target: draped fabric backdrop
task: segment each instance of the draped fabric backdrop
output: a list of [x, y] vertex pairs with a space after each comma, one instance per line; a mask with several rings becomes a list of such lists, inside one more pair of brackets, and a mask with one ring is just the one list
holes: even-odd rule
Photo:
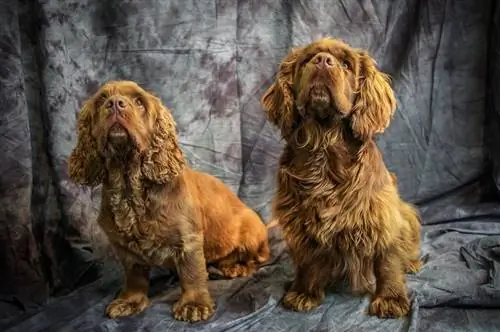
[[[500, 207], [497, 191], [500, 184], [500, 22], [500, 7], [490, 0], [325, 1], [321, 0], [205, 0], [137, 1], [113, 0], [1, 0], [0, 11], [0, 321], [6, 331], [140, 331], [145, 330], [282, 331], [452, 331], [492, 331], [500, 328]], [[424, 220], [423, 252], [426, 263], [419, 275], [408, 277], [414, 295], [412, 316], [402, 320], [380, 320], [363, 314], [368, 301], [343, 294], [330, 294], [318, 310], [302, 314], [285, 311], [279, 304], [285, 282], [292, 280], [293, 270], [278, 231], [272, 231], [273, 261], [251, 278], [210, 281], [211, 290], [217, 301], [217, 312], [209, 322], [190, 325], [172, 320], [171, 305], [179, 293], [175, 277], [167, 271], [157, 271], [152, 278], [153, 306], [143, 315], [123, 320], [107, 320], [102, 313], [119, 288], [120, 273], [95, 257], [91, 244], [97, 237], [95, 224], [100, 189], [83, 188], [68, 181], [67, 158], [76, 142], [75, 120], [82, 102], [108, 79], [129, 79], [156, 93], [172, 111], [177, 122], [181, 144], [192, 167], [216, 175], [268, 222], [275, 183], [276, 164], [282, 148], [278, 131], [266, 122], [260, 102], [263, 92], [271, 83], [280, 61], [290, 49], [326, 35], [340, 37], [353, 46], [369, 50], [381, 69], [392, 76], [399, 107], [390, 128], [377, 139], [389, 169], [397, 174], [402, 195], [419, 206]]]

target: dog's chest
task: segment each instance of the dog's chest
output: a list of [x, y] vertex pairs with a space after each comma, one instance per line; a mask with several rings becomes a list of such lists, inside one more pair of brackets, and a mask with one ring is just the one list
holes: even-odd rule
[[278, 175], [279, 195], [293, 195], [296, 201], [300, 201], [302, 205], [313, 205], [317, 202], [328, 200], [330, 201], [328, 205], [332, 206], [332, 200], [341, 200], [340, 191], [348, 185], [346, 178], [348, 170], [338, 166], [338, 161], [335, 161], [327, 152], [320, 152], [312, 154], [297, 154], [288, 151], [282, 157]]
[[368, 228], [363, 228], [356, 225], [351, 225], [347, 228], [336, 230], [330, 230], [331, 226], [320, 225], [318, 230], [316, 239], [324, 245], [333, 249], [337, 252], [346, 254], [350, 253], [356, 256], [361, 256], [370, 257], [374, 255], [378, 244], [378, 236]]
[[167, 262], [175, 258], [180, 252], [178, 243], [174, 243], [173, 239], [169, 239], [171, 236], [163, 234], [157, 221], [139, 220], [136, 224], [126, 229], [121, 228], [115, 220], [114, 228], [116, 236], [115, 243], [122, 249], [134, 254], [140, 260], [149, 265], [160, 266], [165, 266]]
[[143, 205], [138, 209], [132, 200], [122, 197], [117, 204], [110, 204], [110, 210], [101, 221], [101, 226], [107, 234], [110, 241], [122, 251], [130, 256], [135, 258], [139, 263], [156, 266], [164, 266], [178, 255], [182, 250], [182, 241], [175, 229], [167, 229], [168, 220], [156, 220], [147, 217], [147, 211]]
[[[298, 239], [299, 244], [305, 237], [313, 239], [318, 244], [326, 249], [344, 253], [361, 251], [368, 256], [373, 255], [377, 248], [387, 242], [386, 236], [387, 232], [377, 220], [377, 205], [384, 202], [377, 203], [376, 197], [371, 197], [363, 190], [354, 190], [351, 182], [353, 175], [349, 174], [350, 170], [335, 165], [325, 153], [306, 158], [302, 156], [296, 156], [288, 159], [286, 164], [282, 164], [278, 178], [278, 184], [279, 188], [275, 206], [275, 214], [279, 218], [285, 232], [290, 240]], [[334, 174], [342, 170], [344, 174]]]
[[180, 250], [178, 250], [176, 245], [162, 237], [160, 232], [158, 232], [158, 223], [155, 221], [139, 221], [133, 225], [129, 225], [125, 228], [120, 220], [110, 218], [106, 220], [105, 225], [101, 225], [111, 242], [121, 251], [130, 256], [135, 257], [137, 263], [158, 266], [164, 266], [178, 255]]

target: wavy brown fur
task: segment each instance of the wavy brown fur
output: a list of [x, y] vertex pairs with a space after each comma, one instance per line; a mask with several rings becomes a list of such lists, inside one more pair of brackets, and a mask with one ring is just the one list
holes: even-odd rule
[[355, 294], [373, 294], [368, 313], [382, 317], [399, 317], [409, 314], [410, 303], [407, 291], [405, 272], [417, 272], [420, 267], [420, 223], [416, 209], [399, 198], [395, 175], [388, 172], [374, 140], [374, 135], [383, 132], [388, 125], [397, 105], [387, 76], [377, 70], [374, 61], [366, 52], [352, 48], [338, 39], [324, 38], [290, 52], [281, 63], [275, 82], [265, 93], [262, 100], [268, 119], [279, 128], [286, 145], [280, 160], [277, 181], [277, 193], [274, 201], [273, 216], [281, 226], [296, 268], [296, 276], [282, 303], [287, 307], [299, 311], [315, 308], [323, 301], [327, 287], [345, 279]]
[[[214, 313], [214, 302], [208, 292], [206, 264], [213, 264], [225, 277], [247, 276], [254, 272], [258, 265], [268, 260], [269, 254], [266, 228], [256, 213], [247, 207], [219, 180], [207, 174], [196, 172], [187, 167], [177, 141], [175, 123], [170, 112], [157, 97], [145, 91], [133, 81], [110, 81], [102, 86], [97, 93], [86, 102], [78, 117], [78, 139], [77, 144], [69, 159], [69, 173], [72, 180], [80, 184], [93, 186], [103, 183], [101, 205], [98, 222], [110, 241], [125, 271], [125, 285], [115, 300], [108, 305], [106, 312], [109, 317], [127, 316], [141, 312], [149, 305], [148, 293], [148, 275], [151, 267], [174, 267], [180, 276], [181, 297], [174, 305], [173, 311], [176, 319], [190, 321], [207, 320]], [[124, 107], [121, 111], [108, 103], [120, 99]]]

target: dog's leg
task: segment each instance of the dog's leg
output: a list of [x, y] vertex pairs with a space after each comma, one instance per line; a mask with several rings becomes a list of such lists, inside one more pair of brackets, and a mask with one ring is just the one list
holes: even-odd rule
[[417, 273], [421, 269], [422, 263], [420, 259], [421, 226], [420, 219], [417, 212], [416, 208], [409, 204], [401, 200], [401, 214], [404, 220], [408, 225], [408, 229], [409, 234], [405, 234], [402, 236], [403, 244], [407, 253], [406, 257], [407, 257], [405, 264], [405, 273]]
[[215, 305], [213, 300], [208, 291], [208, 274], [206, 268], [206, 264], [202, 244], [198, 244], [195, 249], [182, 253], [176, 260], [176, 267], [179, 275], [181, 287], [181, 294], [180, 298], [173, 306], [174, 319], [192, 322], [209, 319], [213, 314]]
[[375, 291], [375, 280], [373, 272], [373, 261], [364, 257], [359, 258], [356, 265], [352, 259], [347, 260], [350, 262], [347, 267], [350, 281], [351, 291], [355, 296], [363, 296], [367, 294], [373, 295]]
[[381, 255], [375, 259], [374, 270], [376, 281], [376, 293], [372, 298], [368, 312], [371, 315], [375, 315], [381, 318], [396, 318], [406, 316], [410, 311], [410, 303], [407, 291], [405, 269], [402, 259], [402, 255], [399, 248], [393, 247], [387, 252]]
[[236, 249], [227, 256], [219, 261], [216, 266], [225, 277], [231, 278], [248, 276], [255, 272], [259, 265], [269, 260], [270, 255], [270, 251], [268, 243], [267, 229], [262, 223], [259, 217], [252, 211], [243, 217], [247, 219], [241, 222], [242, 226], [240, 237], [241, 242]]
[[109, 304], [106, 309], [106, 315], [111, 318], [130, 316], [141, 312], [149, 306], [150, 302], [147, 295], [149, 284], [149, 268], [145, 266], [137, 265], [122, 259], [122, 263], [125, 271], [125, 285], [114, 301]]
[[327, 261], [319, 259], [312, 262], [304, 262], [301, 264], [296, 265], [296, 272], [295, 279], [283, 299], [283, 304], [286, 308], [301, 312], [313, 309], [320, 305], [324, 299], [326, 286], [331, 282], [331, 273], [332, 273], [330, 265], [325, 263]]

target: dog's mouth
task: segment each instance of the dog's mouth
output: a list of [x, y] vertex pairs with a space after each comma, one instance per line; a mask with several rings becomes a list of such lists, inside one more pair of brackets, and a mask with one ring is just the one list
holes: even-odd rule
[[125, 127], [120, 124], [120, 123], [116, 122], [109, 128], [108, 133], [108, 137], [111, 142], [121, 142], [128, 141], [129, 137], [129, 134]]
[[332, 98], [331, 92], [326, 84], [316, 79], [309, 87], [308, 100], [309, 108], [317, 112], [317, 116], [321, 118], [326, 118], [331, 110]]
[[322, 122], [329, 120], [336, 120], [344, 116], [338, 107], [337, 102], [338, 93], [337, 89], [342, 87], [337, 85], [337, 73], [331, 70], [312, 68], [304, 72], [300, 78], [296, 94], [297, 95], [296, 102], [297, 108], [301, 116], [305, 118], [310, 117]]
[[331, 95], [329, 90], [325, 84], [313, 84], [310, 89], [310, 91], [309, 95], [311, 103], [316, 104], [324, 105], [326, 106], [330, 104], [331, 100]]

